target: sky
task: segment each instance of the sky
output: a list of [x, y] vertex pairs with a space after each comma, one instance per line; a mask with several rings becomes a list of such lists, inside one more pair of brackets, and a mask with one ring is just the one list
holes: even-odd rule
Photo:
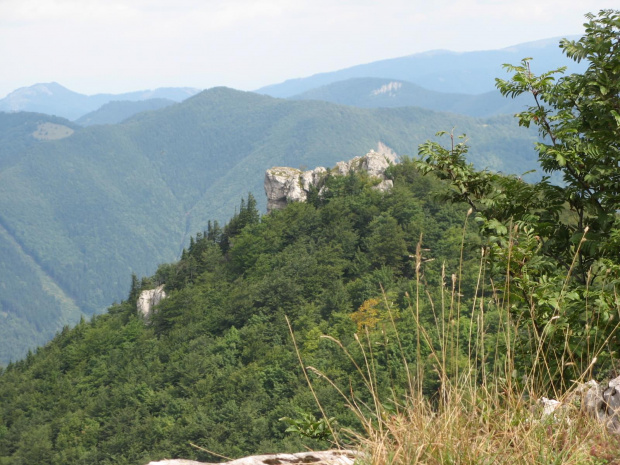
[[222, 85], [243, 90], [252, 90], [288, 79], [341, 69], [355, 65], [437, 49], [464, 51], [497, 49], [535, 40], [583, 33], [584, 13], [617, 7], [617, 0], [321, 0], [0, 0], [0, 99], [17, 88], [54, 81], [74, 91], [86, 94], [124, 92], [161, 87], [195, 87], [201, 89]]

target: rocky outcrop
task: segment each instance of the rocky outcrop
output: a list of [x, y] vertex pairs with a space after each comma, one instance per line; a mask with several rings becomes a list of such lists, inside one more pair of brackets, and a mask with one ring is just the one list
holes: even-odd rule
[[620, 376], [608, 382], [606, 385], [601, 385], [593, 381], [588, 382], [589, 388], [584, 397], [583, 406], [584, 410], [591, 416], [604, 423], [607, 428], [611, 433], [620, 434]]
[[301, 180], [304, 173], [298, 169], [287, 167], [274, 167], [266, 171], [264, 184], [267, 197], [267, 211], [269, 212], [275, 209], [280, 209], [285, 207], [287, 203], [295, 201], [305, 201], [307, 197], [308, 192], [303, 189]]
[[146, 320], [150, 317], [153, 312], [155, 306], [159, 304], [159, 302], [165, 298], [166, 294], [164, 290], [164, 284], [157, 287], [158, 288], [147, 290], [143, 290], [140, 295], [137, 301], [137, 308], [138, 314], [142, 315]]
[[[620, 434], [620, 376], [606, 383], [600, 384], [593, 380], [587, 382], [581, 385], [561, 402], [556, 400], [543, 397], [538, 401], [538, 405], [542, 408], [541, 417], [553, 416], [555, 419], [564, 418], [571, 422], [571, 417], [575, 416], [580, 410], [589, 416], [594, 418], [605, 425], [609, 432], [615, 434]], [[576, 405], [581, 405], [580, 409]]]
[[[302, 464], [325, 465], [353, 465], [356, 458], [360, 456], [359, 452], [348, 450], [329, 450], [331, 451], [311, 452], [305, 452], [293, 454], [277, 454], [253, 456], [230, 461], [220, 465], [283, 465]], [[177, 459], [173, 460], [166, 460], [155, 462], [151, 462], [147, 465], [215, 465], [201, 462], [186, 460]]]
[[372, 177], [378, 178], [381, 182], [373, 188], [383, 191], [390, 189], [393, 185], [391, 180], [386, 179], [384, 173], [389, 166], [397, 162], [397, 156], [387, 147], [380, 143], [378, 152], [372, 150], [363, 157], [356, 157], [351, 160], [338, 162], [334, 168], [330, 170], [323, 167], [318, 167], [312, 170], [306, 171], [288, 167], [274, 167], [266, 170], [264, 186], [267, 197], [267, 211], [284, 208], [289, 202], [305, 202], [312, 186], [320, 189], [324, 180], [328, 174], [335, 175], [347, 175], [351, 172], [366, 172]]

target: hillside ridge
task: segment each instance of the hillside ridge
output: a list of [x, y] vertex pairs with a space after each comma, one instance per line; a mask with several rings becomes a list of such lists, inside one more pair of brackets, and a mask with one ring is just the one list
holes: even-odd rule
[[[442, 50], [429, 51], [362, 64], [334, 71], [317, 73], [307, 77], [295, 78], [259, 88], [256, 92], [283, 98], [287, 98], [318, 87], [355, 77], [370, 77], [409, 81], [430, 90], [442, 92], [453, 92], [469, 94], [481, 94], [495, 89], [495, 77], [502, 75], [502, 63], [518, 63], [524, 57], [534, 57], [533, 65], [540, 72], [566, 65], [569, 73], [585, 70], [584, 64], [576, 64], [563, 56], [558, 46], [559, 40], [551, 38], [537, 41], [518, 44], [501, 49], [461, 52]], [[578, 36], [566, 36], [570, 39]]]
[[[220, 87], [206, 90], [180, 103], [162, 109], [138, 114], [120, 124], [83, 127], [58, 118], [28, 113], [1, 113], [0, 146], [0, 208], [5, 226], [12, 229], [26, 249], [34, 252], [66, 294], [71, 295], [86, 317], [99, 312], [127, 294], [131, 273], [143, 276], [153, 273], [159, 263], [177, 259], [193, 233], [204, 230], [209, 221], [225, 221], [249, 192], [260, 194], [264, 189], [262, 173], [272, 166], [331, 166], [365, 152], [380, 141], [400, 154], [415, 154], [416, 147], [439, 130], [455, 127], [472, 139], [471, 161], [482, 167], [516, 173], [537, 167], [532, 148], [537, 134], [520, 128], [510, 116], [481, 119], [414, 108], [364, 109], [317, 101], [293, 101]], [[0, 248], [6, 251], [0, 260], [0, 279], [7, 287], [0, 304], [22, 322], [28, 333], [41, 333], [37, 326], [57, 328], [58, 304], [40, 289], [29, 266], [15, 253], [9, 253], [13, 246], [0, 238]], [[73, 128], [74, 134], [61, 140], [38, 141], [30, 135], [42, 121], [49, 121]], [[14, 360], [17, 349], [23, 356], [33, 345], [25, 336], [17, 346], [5, 347], [0, 339], [0, 364]], [[267, 201], [263, 195], [256, 195], [258, 209], [265, 212]], [[29, 283], [30, 296], [18, 291], [22, 282]]]

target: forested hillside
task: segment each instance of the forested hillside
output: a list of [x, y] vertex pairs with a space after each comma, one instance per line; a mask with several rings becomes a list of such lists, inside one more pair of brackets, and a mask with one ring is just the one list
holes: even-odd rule
[[201, 90], [193, 88], [160, 88], [153, 90], [146, 90], [116, 94], [106, 94], [86, 95], [70, 90], [55, 82], [35, 84], [31, 86], [17, 89], [0, 100], [0, 111], [7, 112], [38, 112], [74, 120], [98, 109], [111, 101], [142, 101], [152, 99], [166, 99], [178, 102], [182, 101], [193, 95], [197, 94]]
[[106, 104], [94, 111], [86, 114], [74, 121], [81, 126], [89, 126], [97, 124], [114, 124], [119, 123], [140, 112], [155, 110], [169, 106], [176, 103], [172, 100], [161, 98], [157, 98], [138, 101], [112, 101]]
[[27, 349], [50, 339], [65, 323], [77, 321], [77, 314], [93, 315], [126, 296], [132, 272], [140, 276], [151, 274], [158, 264], [176, 259], [192, 232], [204, 230], [209, 219], [225, 220], [235, 211], [237, 199], [254, 192], [260, 211], [264, 210], [263, 172], [273, 165], [303, 167], [328, 166], [367, 152], [381, 142], [401, 154], [415, 154], [417, 145], [440, 129], [455, 129], [471, 136], [472, 160], [477, 166], [518, 173], [537, 167], [532, 147], [536, 134], [518, 127], [510, 116], [480, 119], [413, 108], [383, 109], [362, 109], [311, 101], [289, 101], [216, 87], [174, 106], [134, 116], [122, 124], [80, 128], [64, 120], [36, 114], [2, 114], [0, 174], [0, 214], [2, 258], [0, 280], [5, 286], [0, 301], [0, 364], [24, 356]]
[[432, 91], [406, 81], [395, 80], [382, 78], [352, 78], [312, 89], [289, 98], [299, 100], [319, 100], [365, 108], [389, 108], [413, 106], [439, 111], [443, 111], [479, 117], [513, 114], [523, 111], [529, 103], [528, 98], [508, 99], [504, 98], [497, 90], [476, 95]]
[[[477, 235], [464, 227], [465, 209], [433, 199], [441, 186], [430, 177], [421, 177], [410, 161], [389, 169], [395, 185], [389, 193], [372, 190], [373, 181], [360, 174], [327, 179], [328, 193], [261, 218], [252, 196], [243, 201], [237, 214], [223, 228], [212, 222], [204, 233], [195, 236], [179, 262], [162, 265], [152, 277], [135, 282], [126, 300], [91, 320], [63, 330], [54, 340], [22, 361], [9, 365], [0, 376], [0, 464], [72, 465], [85, 463], [142, 465], [150, 460], [178, 457], [217, 461], [217, 457], [192, 447], [190, 442], [222, 455], [236, 457], [251, 453], [302, 450], [299, 437], [286, 433], [281, 417], [301, 418], [303, 414], [320, 415], [296, 358], [285, 317], [290, 318], [304, 363], [322, 370], [340, 386], [359, 392], [360, 401], [368, 400], [351, 362], [335, 344], [319, 337], [324, 333], [339, 339], [360, 363], [364, 361], [353, 334], [369, 331], [377, 360], [377, 390], [402, 392], [408, 382], [395, 343], [385, 298], [400, 329], [403, 347], [411, 364], [414, 357], [416, 333], [410, 297], [416, 293], [416, 275], [439, 300], [442, 276], [460, 272], [463, 303], [473, 295], [477, 274]], [[317, 393], [325, 409], [344, 427], [359, 427], [333, 389], [313, 376]], [[164, 283], [168, 296], [148, 322], [136, 314], [136, 300], [140, 291]], [[416, 248], [421, 236], [424, 261], [420, 274], [416, 274]], [[463, 239], [467, 242], [462, 269], [457, 264]], [[422, 318], [429, 323], [433, 318], [430, 305], [423, 308]], [[425, 389], [431, 392], [436, 388], [431, 375]], [[305, 441], [309, 446], [326, 447], [326, 442]], [[461, 315], [466, 326], [469, 313]]]

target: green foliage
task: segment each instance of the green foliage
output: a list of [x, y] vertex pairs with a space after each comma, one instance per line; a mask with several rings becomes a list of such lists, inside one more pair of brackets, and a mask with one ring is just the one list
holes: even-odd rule
[[[435, 172], [450, 185], [449, 200], [469, 204], [486, 239], [487, 255], [494, 272], [502, 275], [505, 297], [522, 329], [520, 370], [528, 371], [533, 360], [531, 354], [546, 353], [552, 361], [547, 369], [545, 382], [561, 387], [577, 378], [596, 355], [600, 367], [618, 354], [618, 314], [614, 304], [620, 279], [620, 244], [617, 240], [620, 222], [617, 211], [620, 199], [619, 165], [620, 161], [620, 122], [616, 116], [620, 103], [620, 13], [605, 9], [597, 16], [587, 14], [586, 35], [577, 41], [562, 41], [561, 46], [568, 57], [578, 61], [585, 60], [589, 65], [584, 73], [555, 78], [562, 69], [536, 76], [530, 69], [530, 59], [524, 59], [519, 66], [505, 65], [514, 75], [510, 81], [496, 80], [502, 94], [513, 97], [530, 93], [535, 104], [517, 115], [520, 126], [537, 126], [543, 140], [536, 147], [543, 170], [550, 174], [559, 173], [563, 179], [562, 185], [552, 185], [547, 178], [529, 185], [514, 176], [505, 176], [477, 170], [465, 162], [466, 145], [462, 142], [445, 148], [434, 141], [421, 145], [419, 166], [423, 173]], [[601, 354], [591, 352], [594, 341], [605, 341], [605, 351]]]
[[527, 92], [533, 95], [535, 105], [518, 115], [520, 125], [529, 127], [533, 123], [538, 129], [544, 141], [536, 145], [542, 168], [549, 173], [560, 172], [563, 177], [564, 184], [561, 196], [576, 217], [572, 222], [562, 221], [562, 227], [568, 230], [562, 237], [564, 248], [579, 241], [587, 228], [588, 245], [581, 251], [577, 274], [584, 282], [586, 272], [597, 259], [617, 257], [619, 249], [611, 236], [618, 228], [617, 207], [620, 201], [619, 173], [617, 168], [620, 161], [620, 120], [617, 115], [620, 104], [620, 58], [618, 39], [620, 31], [620, 15], [618, 11], [604, 10], [597, 16], [587, 14], [586, 33], [579, 41], [562, 41], [561, 46], [567, 56], [576, 61], [586, 61], [589, 68], [582, 74], [574, 74], [560, 78], [556, 84], [553, 75], [561, 70], [536, 76], [530, 71], [529, 59], [523, 60], [520, 66], [508, 66], [515, 74], [511, 82], [498, 80], [498, 86], [504, 95], [519, 95]]
[[[66, 324], [74, 324], [80, 316], [100, 313], [112, 302], [118, 302], [127, 296], [132, 272], [139, 276], [151, 275], [159, 264], [178, 259], [192, 232], [203, 231], [210, 220], [226, 221], [241, 198], [254, 191], [257, 211], [264, 211], [263, 172], [273, 166], [331, 166], [338, 161], [365, 153], [381, 141], [399, 153], [407, 153], [425, 138], [431, 128], [457, 125], [477, 139], [478, 164], [513, 171], [528, 163], [535, 166], [527, 150], [536, 133], [517, 135], [518, 126], [508, 118], [479, 119], [412, 108], [369, 110], [308, 101], [289, 101], [218, 87], [161, 110], [142, 113], [120, 124], [81, 127], [60, 118], [28, 113], [0, 114], [0, 257], [0, 282], [5, 283], [0, 301], [0, 364], [16, 360], [35, 344], [47, 341]], [[32, 136], [40, 123], [60, 124], [76, 130], [70, 137], [54, 141], [39, 141]], [[228, 227], [235, 229], [248, 220], [241, 218]], [[190, 270], [196, 269], [196, 263], [188, 262], [183, 265]], [[504, 140], [511, 140], [510, 150], [503, 145]], [[238, 255], [239, 260], [254, 259]], [[196, 253], [195, 262], [203, 259]]]
[[301, 418], [299, 419], [294, 419], [287, 417], [279, 419], [289, 425], [285, 432], [298, 434], [303, 437], [319, 440], [328, 440], [333, 437], [331, 430], [337, 423], [334, 417], [328, 419], [322, 418], [318, 420], [312, 414], [305, 412], [300, 412]]
[[[415, 363], [415, 325], [405, 297], [411, 293], [415, 274], [410, 257], [423, 233], [425, 256], [436, 258], [421, 265], [427, 282], [441, 282], [441, 263], [454, 263], [452, 256], [460, 247], [465, 209], [436, 200], [430, 193], [441, 187], [436, 180], [421, 177], [409, 159], [389, 170], [396, 186], [387, 194], [372, 190], [373, 181], [361, 176], [333, 180], [331, 194], [318, 204], [297, 203], [259, 218], [252, 195], [245, 198], [231, 220], [222, 227], [211, 221], [207, 230], [194, 236], [178, 262], [162, 265], [151, 278], [133, 277], [127, 300], [111, 307], [107, 313], [62, 331], [54, 340], [23, 360], [9, 365], [0, 375], [0, 463], [80, 464], [89, 463], [141, 465], [149, 461], [173, 456], [210, 462], [217, 458], [190, 446], [190, 442], [222, 455], [235, 456], [274, 451], [298, 451], [304, 447], [300, 436], [287, 433], [281, 418], [288, 417], [309, 447], [325, 447], [332, 416], [338, 418], [338, 427], [356, 429], [360, 426], [352, 413], [344, 407], [327, 382], [310, 372], [314, 388], [328, 416], [324, 419], [308, 389], [291, 341], [284, 315], [290, 317], [303, 360], [358, 394], [361, 405], [371, 401], [352, 363], [363, 364], [365, 348], [360, 347], [355, 331], [363, 338], [366, 326], [359, 331], [353, 317], [365, 301], [376, 302], [377, 316], [367, 336], [377, 364], [376, 390], [402, 393], [407, 382], [387, 307], [381, 303], [382, 288], [387, 290], [397, 323], [405, 335], [401, 341], [408, 363]], [[164, 283], [168, 295], [147, 324], [136, 315], [135, 300], [141, 290]], [[339, 338], [352, 356], [352, 361], [322, 334]], [[431, 365], [427, 393], [437, 388]], [[464, 260], [468, 265], [476, 260], [468, 249]], [[471, 288], [463, 286], [464, 300], [472, 296]]]

